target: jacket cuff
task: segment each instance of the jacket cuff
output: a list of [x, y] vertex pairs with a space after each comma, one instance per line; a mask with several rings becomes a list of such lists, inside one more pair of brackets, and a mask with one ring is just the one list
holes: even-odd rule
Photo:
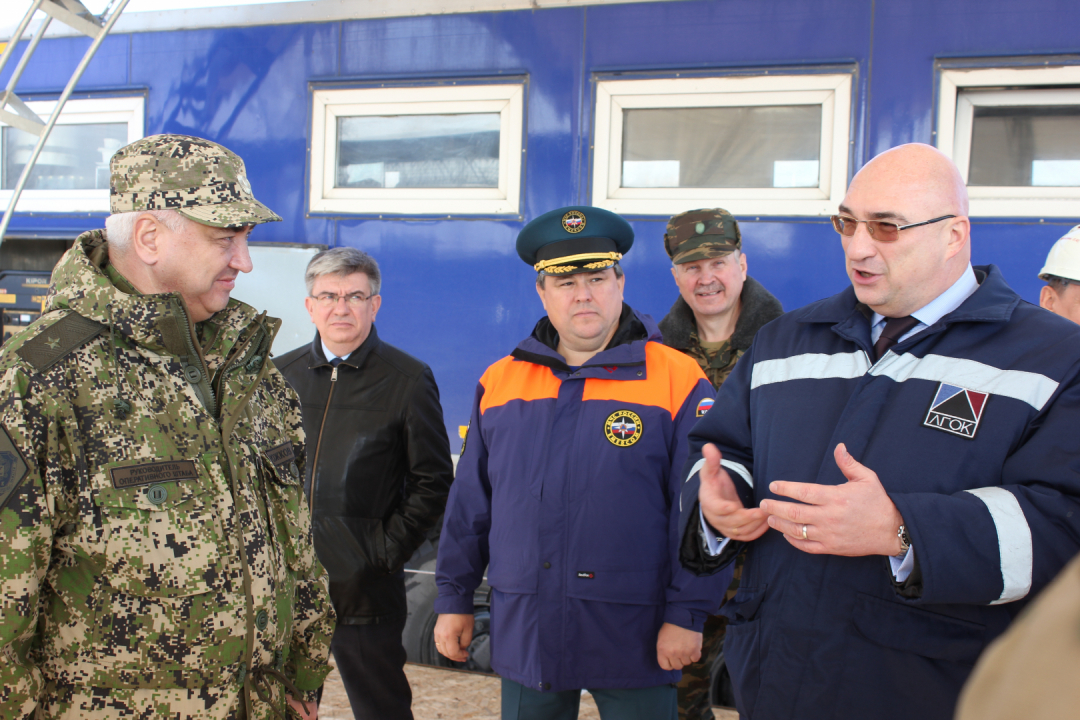
[[728, 567], [744, 547], [745, 543], [733, 540], [728, 541], [717, 556], [710, 555], [705, 541], [700, 532], [699, 515], [699, 506], [696, 501], [689, 513], [683, 536], [680, 543], [679, 559], [682, 566], [699, 577], [712, 575]]
[[[311, 700], [315, 698], [314, 694], [323, 684], [333, 667], [329, 662], [323, 663], [317, 663], [307, 658], [297, 657], [291, 661], [293, 673], [293, 682], [296, 688], [309, 695]], [[309, 700], [305, 696], [303, 700]]]
[[917, 600], [921, 598], [923, 589], [922, 574], [918, 554], [915, 554], [913, 561], [913, 567], [910, 573], [904, 581], [897, 581], [894, 577], [892, 580], [894, 591], [902, 597], [911, 600]]
[[705, 622], [707, 614], [699, 612], [694, 612], [688, 609], [668, 604], [665, 609], [664, 622], [697, 632], [703, 632]]
[[454, 595], [438, 596], [434, 603], [434, 611], [438, 614], [473, 614], [474, 610], [474, 602], [472, 594], [466, 596]]

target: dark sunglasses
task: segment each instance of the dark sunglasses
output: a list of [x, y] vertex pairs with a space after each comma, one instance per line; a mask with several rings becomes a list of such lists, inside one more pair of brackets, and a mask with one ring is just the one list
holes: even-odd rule
[[869, 220], [858, 220], [854, 218], [842, 215], [832, 215], [831, 219], [835, 230], [843, 236], [854, 236], [858, 223], [865, 223], [869, 234], [872, 238], [881, 242], [892, 242], [898, 239], [900, 231], [907, 229], [930, 224], [956, 217], [955, 215], [947, 215], [921, 222], [903, 225], [885, 221]]

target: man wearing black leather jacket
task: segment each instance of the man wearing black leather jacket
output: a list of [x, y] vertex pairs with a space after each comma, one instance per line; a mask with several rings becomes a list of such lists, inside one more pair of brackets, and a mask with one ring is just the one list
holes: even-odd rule
[[319, 253], [309, 263], [305, 277], [309, 295], [304, 302], [318, 331], [312, 343], [280, 356], [275, 364], [300, 396], [310, 452], [305, 488], [311, 510], [315, 549], [330, 578], [330, 594], [339, 618], [331, 648], [356, 719], [411, 720], [411, 692], [403, 668], [407, 656], [400, 640], [407, 614], [403, 566], [442, 515], [454, 472], [435, 379], [427, 365], [379, 339], [374, 323], [381, 302], [379, 266], [369, 255], [353, 248], [339, 247]]

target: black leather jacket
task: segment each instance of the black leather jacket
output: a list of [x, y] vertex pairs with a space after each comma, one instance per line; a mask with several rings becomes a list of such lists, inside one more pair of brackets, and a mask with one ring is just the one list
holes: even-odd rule
[[335, 369], [326, 361], [318, 333], [310, 346], [303, 346], [278, 357], [274, 362], [301, 398], [309, 458], [304, 486], [310, 502], [315, 549], [329, 576], [330, 594], [341, 624], [366, 624], [400, 619], [407, 614], [403, 566], [442, 515], [454, 472], [436, 383], [429, 366], [380, 340], [374, 326], [365, 342]]

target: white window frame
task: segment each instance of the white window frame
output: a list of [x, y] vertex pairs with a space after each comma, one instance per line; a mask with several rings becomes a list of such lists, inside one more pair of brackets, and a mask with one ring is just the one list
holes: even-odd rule
[[[592, 189], [592, 203], [615, 212], [636, 215], [670, 215], [695, 207], [723, 207], [736, 215], [824, 216], [835, 212], [846, 191], [849, 155], [852, 75], [846, 74], [820, 74], [602, 81], [597, 83]], [[787, 105], [821, 105], [822, 121], [819, 173], [820, 186], [814, 188], [621, 188], [623, 121], [623, 109]]]
[[[144, 96], [130, 96], [67, 100], [56, 125], [115, 123], [123, 122], [127, 124], [127, 144], [144, 137], [145, 100]], [[99, 189], [24, 189], [20, 195], [16, 212], [110, 212], [109, 188]], [[50, 117], [57, 101], [29, 101], [25, 104], [45, 122]], [[6, 209], [10, 201], [13, 191], [0, 189], [0, 206]], [[0, 163], [4, 147], [0, 143]], [[0, 126], [8, 125], [0, 121]]]
[[[312, 137], [309, 206], [310, 213], [357, 214], [460, 215], [498, 215], [519, 213], [523, 143], [524, 83], [508, 84], [314, 90], [313, 95]], [[494, 112], [500, 113], [499, 178], [497, 188], [337, 188], [335, 184], [338, 118], [347, 116], [414, 115]]]
[[[1036, 102], [1040, 104], [1080, 104], [1080, 89], [1075, 103], [1064, 103], [1059, 91], [1038, 94], [1040, 89], [1051, 89], [1055, 86], [1080, 86], [1080, 66], [1047, 67], [951, 69], [941, 71], [939, 81], [936, 146], [956, 163], [966, 184], [968, 178], [973, 111], [976, 105], [1018, 105]], [[974, 217], [1075, 217], [1080, 211], [1080, 187], [969, 187], [970, 215]], [[1004, 88], [999, 91], [963, 95], [964, 90], [979, 88]]]

